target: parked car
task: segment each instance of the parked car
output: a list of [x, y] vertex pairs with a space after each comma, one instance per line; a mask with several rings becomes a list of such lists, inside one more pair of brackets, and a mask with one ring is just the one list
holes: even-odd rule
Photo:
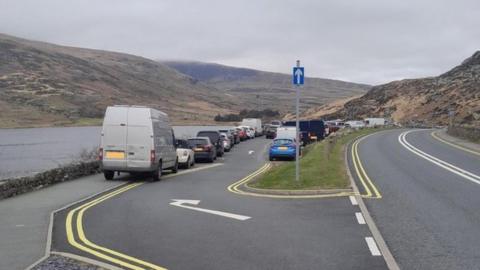
[[278, 158], [286, 158], [295, 160], [296, 156], [296, 146], [295, 139], [289, 138], [276, 138], [278, 139], [274, 139], [270, 147], [269, 152], [269, 160], [272, 161], [277, 159]]
[[169, 124], [168, 115], [163, 112], [148, 107], [134, 106], [108, 106], [106, 111], [103, 123], [99, 153], [100, 166], [104, 174], [105, 179], [110, 180], [114, 178], [115, 172], [127, 172], [131, 173], [140, 172], [150, 172], [154, 181], [159, 180], [164, 169], [171, 169], [175, 174], [178, 170], [178, 162], [175, 144], [175, 139], [173, 131]]
[[238, 131], [240, 141], [244, 141], [244, 140], [248, 139], [247, 133], [246, 132], [244, 128], [242, 127], [236, 127], [237, 133]]
[[220, 133], [225, 133], [227, 137], [230, 141], [230, 148], [233, 148], [234, 146], [234, 138], [235, 140], [234, 136], [233, 131], [232, 129], [222, 129], [224, 130], [219, 130]]
[[195, 137], [187, 140], [188, 144], [188, 145], [194, 152], [195, 161], [202, 160], [206, 160], [209, 162], [214, 162], [215, 159], [216, 161], [217, 155], [216, 148], [211, 142], [209, 137]]
[[242, 121], [241, 125], [243, 126], [247, 126], [251, 127], [254, 131], [255, 137], [261, 136], [263, 135], [262, 122], [260, 118], [244, 118]]
[[265, 134], [267, 139], [274, 139], [276, 136], [277, 131], [277, 127], [273, 126], [267, 126], [265, 129]]
[[230, 129], [230, 130], [234, 138], [233, 141], [233, 145], [240, 143], [240, 136], [238, 130], [235, 128], [234, 128]]
[[225, 152], [229, 152], [230, 151], [232, 146], [232, 142], [226, 133], [220, 133], [222, 139], [223, 147], [224, 145], [224, 150]]
[[248, 139], [252, 139], [255, 138], [255, 131], [252, 127], [248, 126], [241, 126], [239, 127], [243, 128], [246, 134]]
[[195, 161], [194, 152], [190, 146], [189, 145], [187, 140], [179, 139], [178, 138], [176, 143], [177, 149], [177, 155], [179, 166], [180, 166], [187, 169], [195, 165]]
[[220, 134], [220, 132], [213, 130], [207, 131], [209, 130], [205, 131], [200, 131], [197, 133], [197, 137], [206, 137], [210, 138], [211, 143], [215, 146], [218, 158], [224, 155], [224, 148], [222, 140]]

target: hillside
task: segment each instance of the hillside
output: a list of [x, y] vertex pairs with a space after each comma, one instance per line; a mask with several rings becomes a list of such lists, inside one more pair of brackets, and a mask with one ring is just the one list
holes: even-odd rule
[[406, 123], [412, 122], [444, 125], [449, 123], [449, 110], [455, 112], [454, 121], [459, 124], [480, 125], [480, 51], [478, 51], [458, 66], [447, 72], [436, 77], [396, 81], [374, 87], [362, 97], [349, 101], [337, 113], [327, 114], [326, 118], [358, 118], [370, 116], [380, 116], [391, 117], [395, 122]]
[[127, 54], [61, 46], [40, 42], [36, 42], [0, 34], [0, 127], [16, 127], [91, 124], [98, 124], [107, 106], [115, 104], [133, 104], [153, 106], [167, 112], [175, 122], [210, 122], [216, 114], [237, 111], [243, 108], [239, 102], [231, 99], [227, 92], [210, 87], [155, 61]]
[[[164, 64], [201, 82], [218, 89], [225, 90], [236, 99], [241, 100], [246, 104], [253, 104], [258, 107], [279, 109], [282, 113], [286, 113], [294, 111], [294, 104], [295, 93], [292, 86], [292, 75], [260, 71], [252, 69], [231, 67], [217, 64], [197, 62], [165, 61]], [[302, 110], [305, 110], [328, 103], [335, 100], [364, 94], [371, 86], [335, 80], [316, 78], [306, 78], [305, 84], [301, 89], [301, 94]]]

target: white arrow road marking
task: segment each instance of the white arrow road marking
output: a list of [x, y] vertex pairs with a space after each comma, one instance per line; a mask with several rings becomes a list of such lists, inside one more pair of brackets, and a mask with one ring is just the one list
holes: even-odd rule
[[247, 152], [249, 153], [247, 154], [251, 155], [256, 151], [251, 150]]
[[185, 200], [173, 199], [174, 202], [171, 202], [170, 205], [176, 206], [184, 208], [202, 212], [208, 213], [225, 217], [243, 221], [246, 220], [250, 219], [251, 217], [240, 215], [224, 212], [196, 207], [185, 205], [187, 204], [194, 205], [198, 205], [200, 202], [200, 200]]

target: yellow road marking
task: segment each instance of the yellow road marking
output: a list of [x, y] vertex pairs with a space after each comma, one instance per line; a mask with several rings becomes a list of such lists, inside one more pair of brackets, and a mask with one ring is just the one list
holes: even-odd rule
[[[364, 139], [372, 134], [365, 136], [358, 139], [353, 143], [352, 148], [352, 159], [357, 175], [361, 182], [367, 194], [362, 194], [362, 197], [369, 198], [381, 199], [383, 197], [382, 196], [378, 189], [368, 175], [365, 170], [360, 159], [358, 152], [358, 144]], [[373, 192], [370, 190], [369, 186], [372, 188]], [[374, 192], [375, 196], [373, 196]]]
[[304, 195], [284, 195], [266, 194], [256, 193], [240, 190], [239, 187], [247, 183], [256, 176], [261, 174], [265, 172], [272, 167], [271, 163], [268, 163], [263, 166], [249, 175], [236, 182], [235, 182], [227, 187], [227, 191], [241, 195], [257, 197], [275, 198], [288, 199], [311, 199], [320, 198], [337, 197], [341, 197], [345, 196], [356, 195], [352, 192], [343, 192], [332, 194], [326, 194]]
[[[260, 197], [289, 199], [299, 199], [318, 198], [339, 197], [355, 195], [360, 195], [353, 192], [343, 192], [332, 194], [301, 195], [284, 195], [264, 194], [245, 191], [238, 188], [245, 184], [246, 184], [255, 177], [267, 171], [273, 165], [267, 163], [249, 175], [233, 183], [227, 187], [227, 191], [241, 195]], [[370, 134], [354, 141], [351, 151], [352, 159], [356, 173], [362, 184], [367, 194], [360, 194], [361, 196], [366, 198], [381, 199], [382, 196], [378, 189], [366, 172], [360, 159], [358, 152], [358, 145], [360, 141], [373, 134]]]
[[431, 136], [436, 139], [444, 143], [456, 148], [472, 154], [480, 156], [480, 152], [477, 152], [473, 150], [461, 146], [447, 141], [439, 137], [436, 133], [436, 131], [432, 131], [434, 132], [431, 132]]
[[[136, 183], [134, 184], [130, 184], [120, 189], [107, 194], [73, 209], [68, 213], [66, 221], [66, 230], [68, 242], [73, 246], [83, 251], [105, 260], [133, 270], [145, 270], [145, 268], [140, 267], [116, 258], [110, 256], [98, 251], [99, 250], [116, 256], [126, 260], [132, 262], [145, 266], [151, 269], [160, 270], [165, 270], [165, 268], [152, 264], [107, 248], [96, 245], [88, 240], [85, 235], [82, 222], [83, 215], [87, 209], [119, 194], [143, 184], [144, 183]], [[74, 233], [72, 226], [72, 220], [75, 214], [79, 209], [80, 211], [77, 216], [76, 222], [78, 237], [86, 246], [79, 243], [75, 240]], [[93, 248], [98, 250], [91, 249]]]

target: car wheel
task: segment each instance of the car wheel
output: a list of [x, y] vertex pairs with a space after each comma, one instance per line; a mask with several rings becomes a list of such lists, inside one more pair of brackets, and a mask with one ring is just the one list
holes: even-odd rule
[[152, 174], [152, 180], [155, 181], [159, 181], [162, 175], [162, 164], [160, 161], [159, 164], [157, 168]]
[[173, 168], [172, 169], [172, 173], [177, 173], [178, 171], [179, 164], [178, 163], [178, 157], [175, 162], [175, 164]]
[[270, 162], [271, 161], [274, 161], [276, 159], [272, 157], [269, 157]]
[[113, 180], [114, 176], [114, 171], [104, 171], [104, 176], [106, 180]]

